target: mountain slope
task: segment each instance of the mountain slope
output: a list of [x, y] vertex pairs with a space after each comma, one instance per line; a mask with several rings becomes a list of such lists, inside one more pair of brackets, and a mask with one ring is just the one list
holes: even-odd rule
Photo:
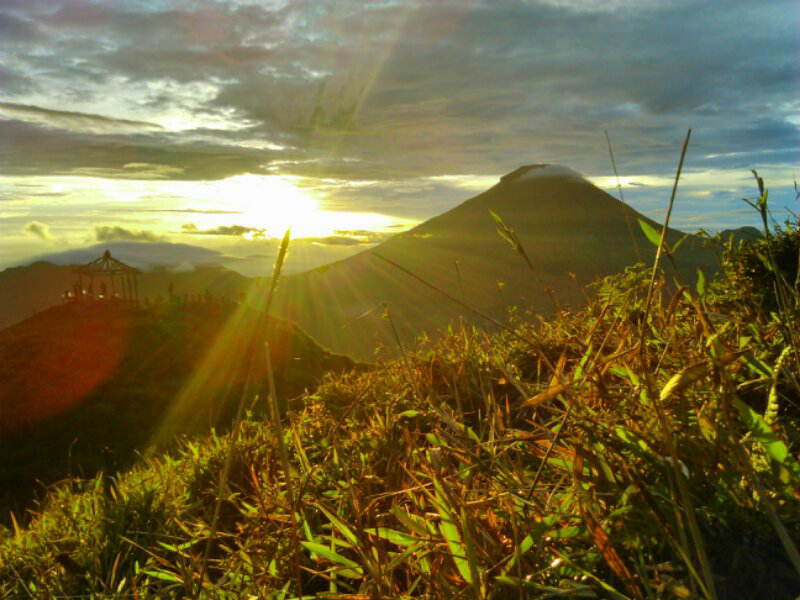
[[[554, 305], [534, 275], [498, 233], [488, 211], [494, 211], [517, 233], [546, 287], [554, 288], [561, 306], [577, 306], [585, 301], [581, 288], [599, 276], [617, 272], [638, 261], [625, 217], [629, 219], [643, 261], [652, 262], [656, 250], [636, 223], [638, 218], [657, 228], [657, 224], [607, 194], [564, 166], [535, 165], [523, 167], [503, 177], [497, 185], [447, 212], [354, 257], [305, 273], [285, 277], [275, 303], [276, 312], [300, 325], [328, 348], [363, 359], [371, 359], [376, 342], [395, 348], [390, 326], [380, 320], [380, 310], [358, 317], [383, 302], [387, 302], [396, 324], [406, 339], [424, 332], [434, 332], [471, 313], [376, 257], [382, 254], [456, 297], [462, 297], [470, 305], [498, 319], [503, 319], [509, 305], [544, 313], [554, 312]], [[698, 266], [708, 271], [713, 269], [713, 255], [700, 247], [700, 239], [691, 235], [676, 255], [683, 277], [691, 281]], [[669, 230], [667, 240], [672, 245], [683, 236], [678, 230]], [[461, 282], [454, 264], [457, 259]]]
[[[264, 340], [269, 340], [279, 397], [284, 401], [316, 386], [325, 372], [352, 368], [352, 360], [326, 352], [295, 326], [279, 319], [265, 319], [253, 309], [226, 304], [165, 305], [135, 311], [116, 302], [58, 306], [0, 331], [0, 487], [2, 500], [27, 501], [36, 481], [51, 482], [70, 474], [92, 475], [98, 468], [112, 472], [132, 462], [135, 452], [170, 441], [177, 433], [193, 433], [224, 426], [230, 419], [241, 395], [248, 388], [248, 406], [265, 381]], [[264, 393], [255, 410], [265, 410]]]

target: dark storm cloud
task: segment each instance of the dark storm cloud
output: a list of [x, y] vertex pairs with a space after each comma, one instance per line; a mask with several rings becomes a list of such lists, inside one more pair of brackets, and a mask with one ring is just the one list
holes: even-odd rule
[[[132, 162], [162, 165], [162, 178], [211, 179], [247, 172], [276, 172], [317, 177], [394, 180], [448, 174], [504, 174], [519, 165], [538, 161], [566, 163], [584, 172], [603, 175], [609, 171], [603, 129], [610, 129], [621, 166], [632, 173], [669, 174], [674, 168], [676, 150], [687, 127], [696, 128], [690, 156], [694, 168], [738, 168], [756, 165], [796, 164], [798, 149], [797, 9], [792, 1], [757, 3], [730, 0], [596, 3], [515, 1], [501, 2], [290, 2], [283, 7], [208, 1], [165, 10], [113, 1], [98, 3], [76, 0], [53, 3], [1, 1], [0, 24], [14, 33], [0, 42], [15, 60], [2, 66], [3, 100], [46, 114], [49, 130], [2, 121], [0, 135], [5, 149], [27, 136], [13, 152], [0, 150], [0, 167], [11, 173], [49, 173], [78, 168], [110, 176], [130, 177], [123, 165]], [[97, 119], [161, 122], [160, 116], [179, 111], [199, 120], [212, 115], [231, 124], [227, 131], [197, 126], [194, 131], [120, 132], [113, 138], [91, 129], [79, 136], [53, 113], [102, 104], [103, 93], [115, 99]], [[242, 146], [255, 140], [281, 145], [286, 151], [257, 151]], [[52, 93], [54, 105], [32, 85]], [[43, 39], [56, 51], [42, 53]]]

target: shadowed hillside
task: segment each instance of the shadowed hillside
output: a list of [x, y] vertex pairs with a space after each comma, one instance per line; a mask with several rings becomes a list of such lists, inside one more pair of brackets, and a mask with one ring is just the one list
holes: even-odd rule
[[[385, 242], [375, 248], [326, 267], [286, 277], [276, 299], [276, 312], [302, 326], [329, 348], [364, 359], [371, 358], [377, 342], [395, 348], [389, 325], [381, 321], [379, 309], [359, 319], [359, 315], [386, 301], [400, 330], [407, 337], [442, 329], [462, 315], [472, 318], [469, 312], [375, 256], [387, 257], [456, 297], [470, 305], [498, 319], [503, 319], [509, 306], [524, 306], [535, 312], [553, 313], [555, 307], [542, 287], [553, 288], [562, 307], [576, 307], [586, 303], [581, 288], [598, 277], [620, 271], [638, 260], [626, 217], [643, 262], [652, 263], [656, 248], [643, 233], [636, 219], [641, 219], [660, 231], [657, 224], [607, 194], [566, 167], [535, 165], [520, 168], [502, 178], [497, 185], [451, 210]], [[684, 279], [693, 280], [698, 265], [707, 272], [716, 266], [711, 252], [703, 249], [699, 237], [690, 236], [675, 255]], [[498, 233], [489, 212], [494, 211], [518, 235], [544, 285], [540, 284], [521, 258]], [[671, 247], [683, 236], [678, 230], [669, 230], [667, 240]], [[461, 282], [455, 264], [457, 259]]]
[[[225, 427], [249, 381], [248, 399], [259, 393], [265, 377], [264, 340], [269, 339], [280, 398], [291, 399], [319, 382], [323, 373], [352, 367], [352, 361], [323, 350], [295, 326], [275, 318], [265, 319], [253, 309], [221, 304], [168, 305], [136, 310], [114, 302], [89, 305], [74, 304], [50, 309], [0, 332], [0, 486], [5, 500], [26, 501], [37, 479], [49, 483], [70, 474], [91, 476], [98, 468], [113, 471], [130, 463], [136, 451], [171, 440], [177, 433], [204, 432], [215, 426]], [[263, 399], [255, 404], [255, 411], [264, 411]]]

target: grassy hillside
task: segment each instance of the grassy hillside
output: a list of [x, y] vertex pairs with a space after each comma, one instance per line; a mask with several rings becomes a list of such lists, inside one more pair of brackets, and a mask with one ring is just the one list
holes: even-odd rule
[[93, 476], [100, 468], [111, 474], [132, 464], [139, 452], [168, 443], [178, 433], [207, 433], [211, 427], [226, 427], [242, 394], [262, 396], [254, 408], [263, 413], [266, 407], [261, 390], [265, 367], [263, 340], [270, 340], [279, 389], [286, 400], [315, 387], [324, 372], [352, 368], [352, 360], [326, 352], [295, 326], [275, 318], [267, 320], [254, 310], [230, 304], [168, 304], [135, 310], [121, 304], [104, 302], [91, 305], [70, 305], [52, 308], [0, 332], [0, 504], [5, 521], [9, 506], [25, 506], [41, 487], [70, 475]]
[[[549, 175], [532, 177], [542, 166], [524, 167], [502, 178], [497, 185], [453, 209], [383, 243], [374, 248], [334, 264], [305, 273], [287, 276], [276, 298], [275, 312], [301, 325], [326, 346], [364, 360], [372, 359], [376, 343], [394, 349], [392, 330], [380, 323], [380, 310], [363, 314], [383, 302], [387, 302], [402, 336], [409, 341], [424, 331], [434, 335], [469, 312], [377, 257], [381, 255], [395, 261], [432, 284], [501, 321], [509, 306], [522, 306], [538, 313], [553, 313], [556, 309], [545, 288], [551, 288], [561, 306], [577, 308], [585, 304], [583, 287], [598, 277], [617, 272], [642, 260], [651, 265], [655, 251], [638, 224], [639, 218], [658, 230], [658, 225], [578, 176]], [[711, 252], [703, 248], [699, 238], [691, 235], [674, 255], [684, 280], [693, 282], [698, 265], [708, 274], [718, 268]], [[536, 272], [527, 269], [521, 259], [498, 234], [489, 211], [494, 211], [519, 236]], [[673, 247], [683, 235], [670, 229], [666, 241]]]
[[602, 281], [588, 307], [490, 335], [465, 327], [396, 361], [358, 373], [332, 374], [283, 421], [290, 466], [284, 469], [279, 440], [259, 417], [247, 420], [235, 435], [185, 442], [179, 453], [150, 457], [119, 479], [77, 481], [55, 489], [28, 527], [4, 529], [0, 543], [0, 596], [20, 598], [79, 594], [112, 597], [290, 598], [319, 595], [331, 598], [703, 598], [794, 599], [800, 592], [800, 462], [800, 356], [798, 348], [800, 234], [795, 227], [755, 246], [725, 249], [721, 279], [673, 290], [646, 270], [632, 269]]

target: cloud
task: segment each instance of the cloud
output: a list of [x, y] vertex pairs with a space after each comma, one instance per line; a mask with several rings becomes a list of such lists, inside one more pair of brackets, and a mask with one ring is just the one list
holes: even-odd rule
[[313, 242], [323, 245], [336, 246], [352, 246], [364, 244], [365, 242], [356, 238], [336, 235], [338, 236], [330, 236], [322, 238], [313, 238]]
[[[685, 129], [694, 127], [684, 172], [725, 173], [770, 168], [784, 179], [796, 169], [800, 146], [795, 1], [758, 2], [705, 0], [700, 9], [688, 0], [507, 0], [380, 1], [250, 2], [211, 0], [175, 3], [91, 2], [87, 0], [2, 0], [0, 52], [14, 58], [0, 66], [0, 173], [15, 180], [46, 175], [81, 175], [86, 180], [213, 181], [247, 173], [294, 175], [330, 209], [424, 219], [448, 209], [525, 163], [564, 164], [594, 179], [613, 175], [602, 130], [609, 129], [621, 177], [650, 186], [629, 188], [631, 200], [644, 206], [664, 192], [650, 178], [672, 178]], [[344, 252], [355, 241], [339, 240], [325, 250]], [[208, 235], [257, 235], [257, 230], [240, 233], [209, 230]], [[193, 206], [192, 197], [168, 200], [174, 206]], [[722, 177], [701, 187], [734, 185]], [[341, 234], [366, 243], [371, 238]], [[686, 210], [701, 206], [696, 197]]]
[[373, 244], [381, 242], [395, 234], [368, 230], [334, 230], [335, 235], [340, 237], [354, 239], [359, 243]]
[[165, 238], [153, 232], [144, 230], [135, 231], [118, 226], [95, 226], [95, 239], [100, 242], [123, 241], [146, 242], [157, 242], [164, 241]]
[[173, 213], [192, 214], [215, 215], [225, 215], [242, 214], [242, 211], [231, 210], [213, 209], [206, 210], [202, 209], [182, 208], [184, 209], [121, 209], [125, 212], [137, 212], [160, 213]]
[[12, 103], [8, 102], [0, 102], [0, 114], [8, 118], [16, 119], [36, 124], [49, 126], [77, 132], [102, 134], [115, 133], [138, 133], [164, 130], [159, 124], [132, 120], [111, 118], [106, 116], [76, 112], [49, 109], [37, 106]]
[[235, 236], [264, 237], [266, 230], [262, 228], [258, 228], [239, 225], [221, 226], [203, 230], [199, 229], [192, 223], [182, 225], [183, 232], [189, 234], [220, 236]]
[[[265, 173], [263, 165], [267, 150], [235, 149], [199, 143], [171, 142], [156, 136], [139, 137], [127, 136], [111, 138], [43, 128], [25, 122], [0, 120], [0, 171], [7, 175], [74, 175], [126, 179], [146, 179], [215, 180], [246, 172]], [[131, 162], [140, 164], [159, 165], [156, 169], [130, 168]]]
[[[14, 52], [15, 100], [4, 104], [20, 118], [68, 133], [88, 133], [89, 139], [61, 138], [49, 141], [82, 158], [80, 168], [118, 169], [95, 174], [124, 177], [123, 165], [142, 162], [183, 170], [163, 173], [166, 178], [201, 179], [268, 170], [307, 176], [391, 180], [458, 173], [498, 175], [533, 162], [562, 163], [592, 175], [608, 173], [602, 129], [611, 129], [622, 169], [663, 174], [675, 168], [671, 151], [688, 125], [696, 125], [694, 165], [732, 166], [730, 158], [700, 159], [707, 154], [742, 150], [740, 162], [786, 164], [798, 147], [797, 127], [790, 120], [798, 109], [793, 2], [780, 0], [767, 4], [708, 0], [700, 11], [688, 8], [685, 1], [610, 2], [566, 0], [490, 2], [479, 1], [423, 3], [397, 0], [368, 4], [320, 0], [311, 11], [305, 2], [280, 5], [201, 1], [172, 8], [62, 1], [46, 5], [18, 3], [10, 9], [22, 35], [3, 41]], [[19, 159], [28, 169], [64, 171], [65, 156], [54, 157], [49, 144], [36, 144]], [[25, 92], [25, 81], [48, 90], [48, 106], [77, 106], [81, 113], [42, 109], [43, 93]], [[39, 36], [57, 45], [60, 51], [43, 56]], [[136, 115], [128, 120], [101, 116], [107, 114]], [[112, 130], [120, 139], [101, 140]], [[775, 123], [758, 122], [767, 113]]]
[[54, 239], [47, 224], [37, 221], [31, 221], [23, 227], [24, 232], [37, 237], [43, 240], [48, 241]]
[[0, 15], [0, 31], [3, 31], [3, 35], [8, 38], [17, 42], [35, 42], [43, 39], [41, 28], [34, 22], [30, 20], [18, 17], [10, 13], [1, 12]]

